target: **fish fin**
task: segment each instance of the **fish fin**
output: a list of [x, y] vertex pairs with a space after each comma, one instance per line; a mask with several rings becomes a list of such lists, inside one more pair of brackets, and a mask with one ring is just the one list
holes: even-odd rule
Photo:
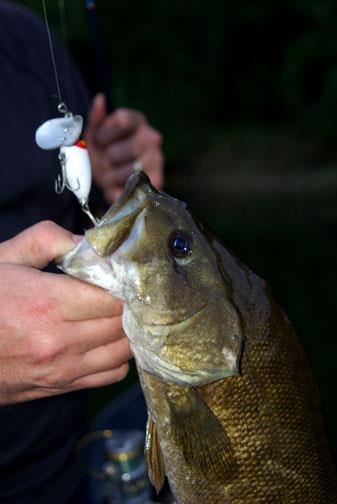
[[236, 462], [230, 440], [221, 423], [205, 402], [194, 388], [173, 385], [169, 388], [168, 395], [168, 401], [170, 409], [172, 435], [177, 445], [181, 450], [188, 465], [198, 472], [203, 474], [207, 479], [228, 482], [234, 475], [236, 468]]
[[147, 466], [149, 477], [158, 495], [163, 485], [165, 478], [165, 470], [163, 458], [162, 453], [157, 434], [156, 424], [149, 413], [146, 428], [145, 451], [145, 458]]

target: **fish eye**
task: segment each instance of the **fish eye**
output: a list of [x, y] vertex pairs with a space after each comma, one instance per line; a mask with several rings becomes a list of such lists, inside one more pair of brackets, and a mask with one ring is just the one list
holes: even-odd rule
[[182, 231], [177, 230], [172, 233], [169, 239], [169, 246], [170, 250], [174, 257], [181, 258], [185, 257], [192, 253], [192, 238], [186, 233]]

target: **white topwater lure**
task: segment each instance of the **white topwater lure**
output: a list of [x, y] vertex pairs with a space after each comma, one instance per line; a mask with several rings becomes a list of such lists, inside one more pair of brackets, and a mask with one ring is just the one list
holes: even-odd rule
[[40, 148], [47, 150], [60, 149], [59, 156], [62, 172], [55, 182], [55, 190], [59, 195], [66, 188], [73, 192], [80, 204], [82, 209], [96, 226], [98, 222], [89, 209], [88, 199], [91, 188], [92, 174], [90, 160], [85, 142], [80, 139], [83, 126], [83, 118], [79, 115], [74, 115], [69, 111], [67, 106], [62, 99], [61, 92], [54, 54], [51, 36], [46, 12], [45, 0], [42, 0], [52, 62], [59, 99], [58, 110], [64, 117], [53, 118], [46, 121], [36, 130], [35, 141]]

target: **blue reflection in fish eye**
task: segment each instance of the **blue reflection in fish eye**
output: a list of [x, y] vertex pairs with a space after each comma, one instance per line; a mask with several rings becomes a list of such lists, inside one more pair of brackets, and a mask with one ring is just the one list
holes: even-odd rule
[[188, 255], [192, 252], [191, 243], [191, 238], [187, 234], [182, 232], [177, 231], [172, 234], [170, 239], [169, 244], [171, 251], [175, 257], [184, 257]]
[[190, 248], [188, 243], [187, 240], [181, 237], [179, 237], [175, 239], [172, 245], [173, 245], [173, 248], [179, 252], [185, 253], [186, 254], [190, 252]]

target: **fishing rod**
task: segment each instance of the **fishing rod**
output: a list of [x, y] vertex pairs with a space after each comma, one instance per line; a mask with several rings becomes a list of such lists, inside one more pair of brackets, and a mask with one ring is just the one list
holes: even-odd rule
[[111, 92], [109, 74], [104, 48], [101, 29], [96, 7], [96, 2], [93, 0], [84, 0], [85, 5], [88, 13], [89, 22], [91, 29], [92, 42], [96, 53], [96, 62], [98, 70], [100, 84], [101, 90], [105, 96], [107, 113], [111, 113], [115, 108], [115, 104]]

